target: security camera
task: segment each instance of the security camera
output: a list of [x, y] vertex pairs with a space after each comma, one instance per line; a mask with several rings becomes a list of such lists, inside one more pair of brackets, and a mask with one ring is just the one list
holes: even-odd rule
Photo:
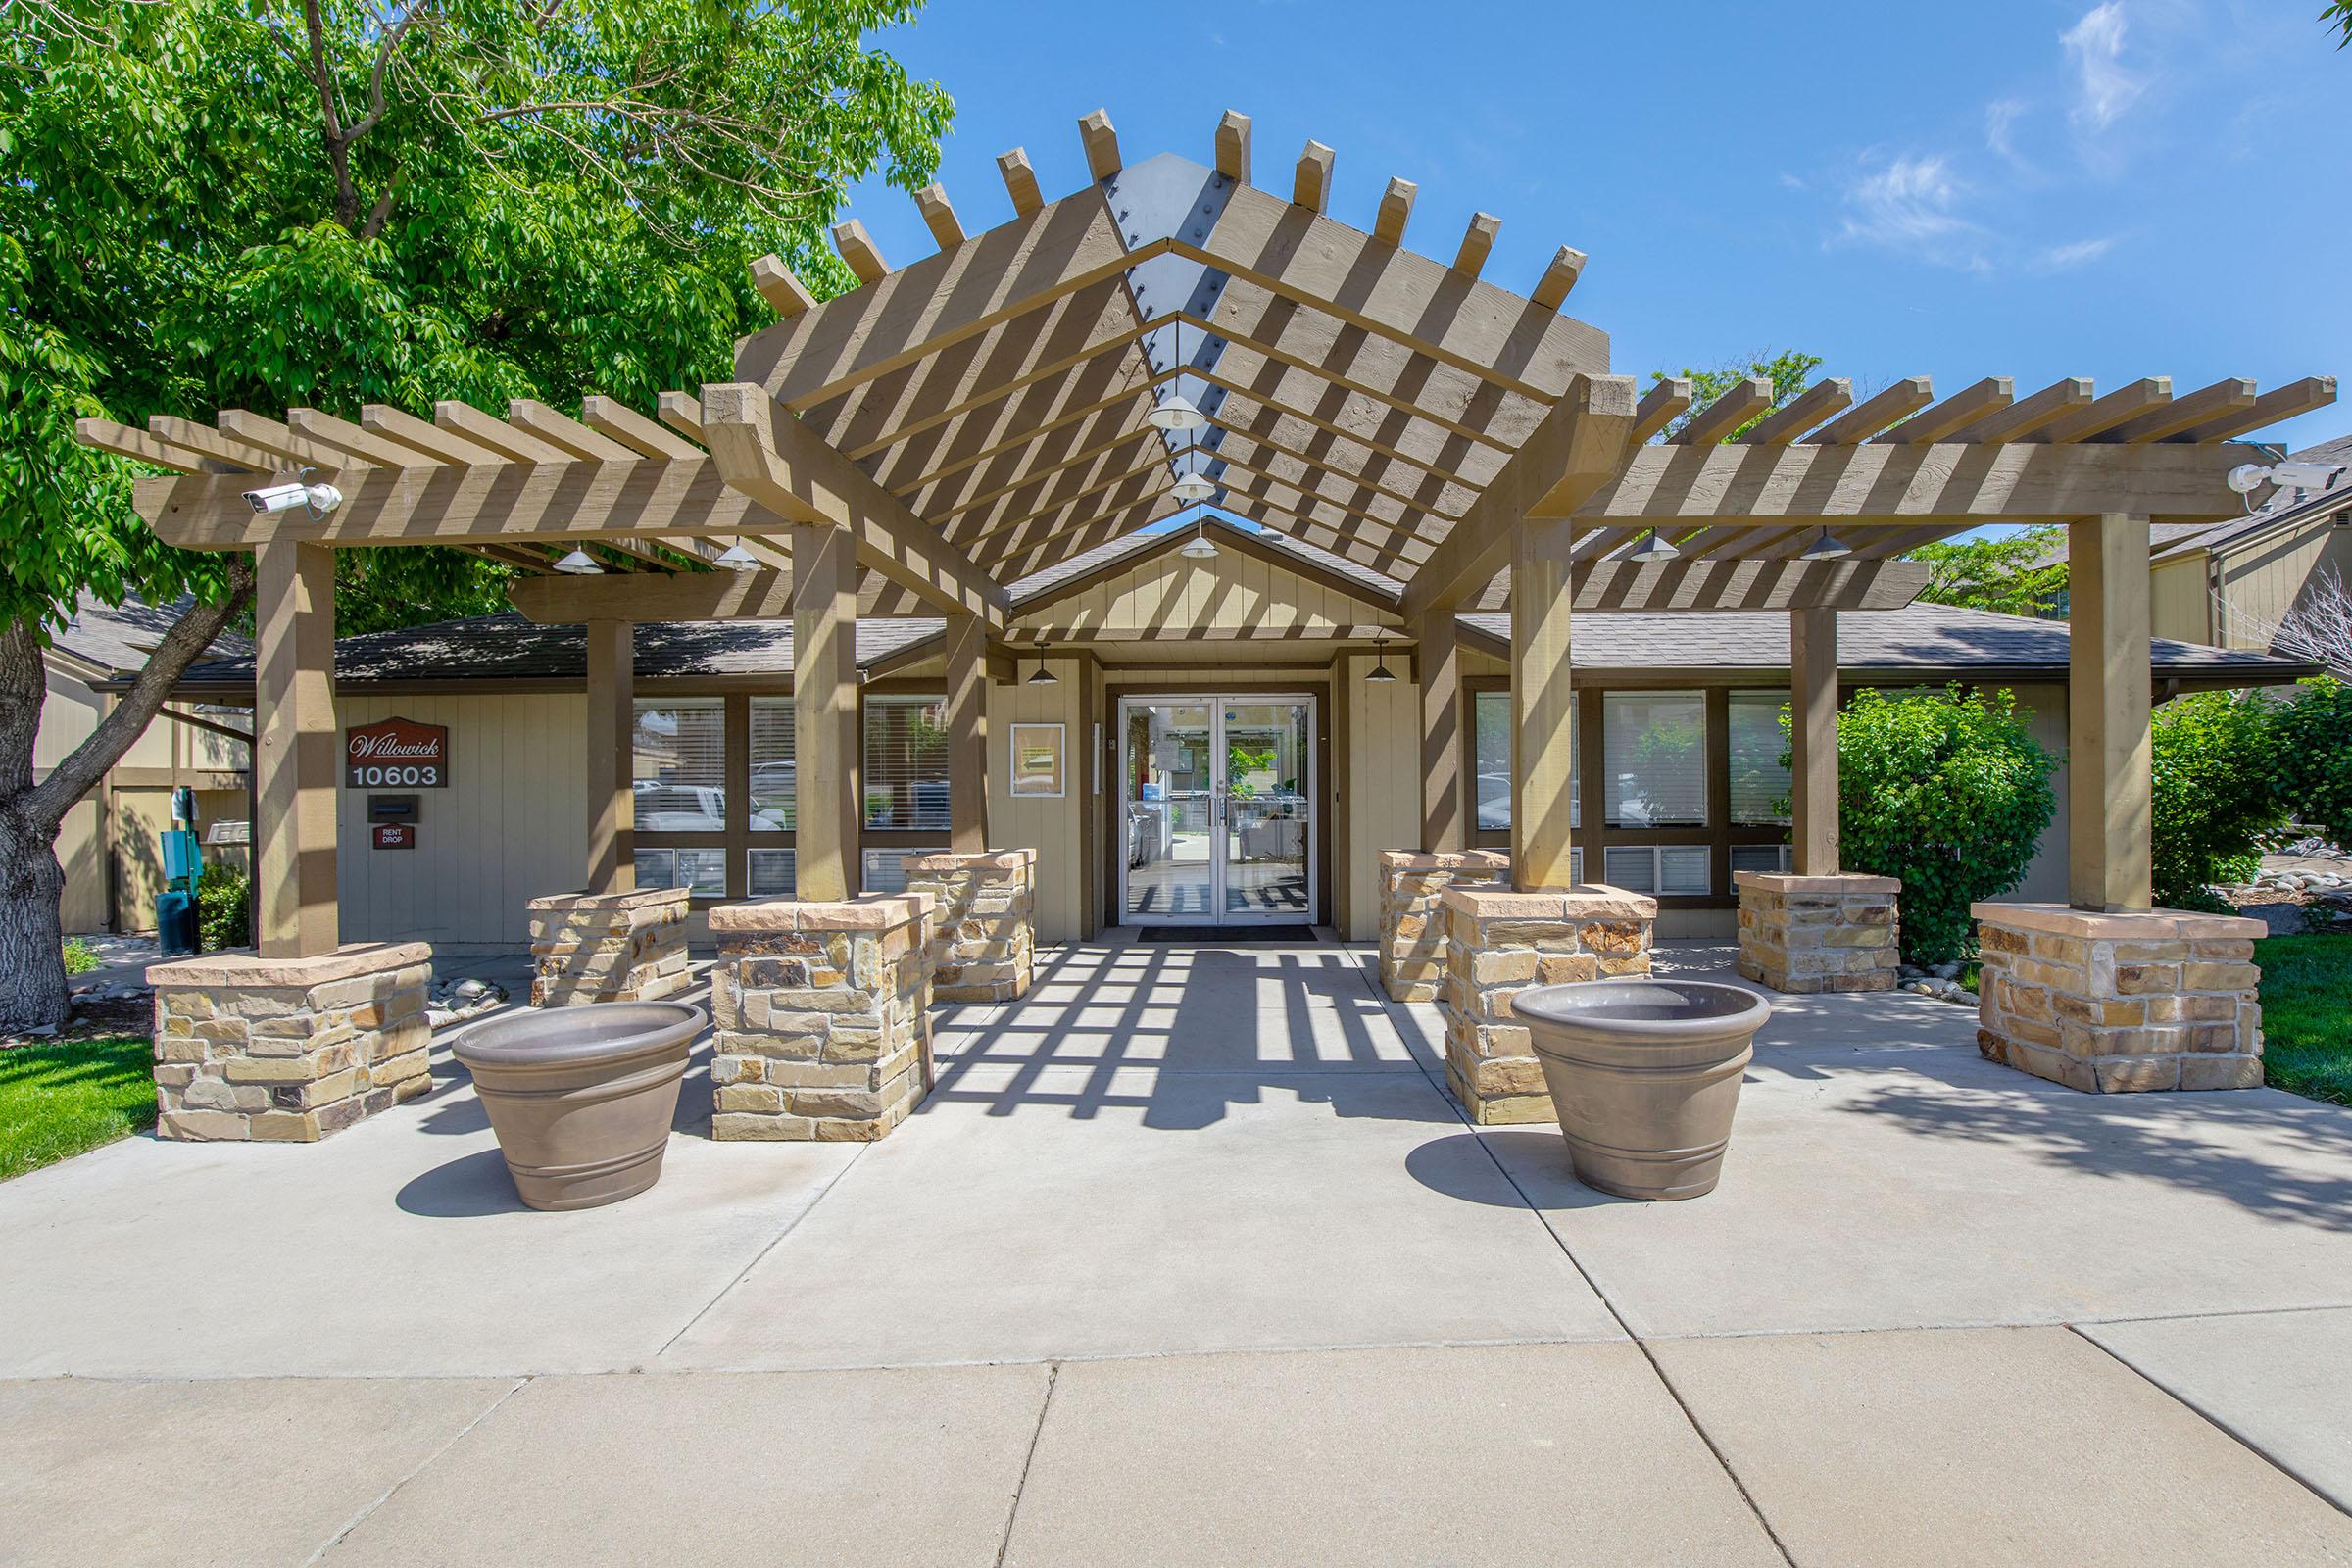
[[2248, 494], [2267, 483], [2293, 490], [2323, 491], [2330, 488], [2345, 476], [2348, 470], [2345, 466], [2317, 463], [2283, 461], [2271, 466], [2242, 465], [2232, 469], [2226, 477], [2227, 484], [2237, 493]]
[[322, 515], [338, 508], [344, 497], [332, 484], [291, 482], [244, 492], [256, 514], [270, 514], [306, 507], [314, 515]]

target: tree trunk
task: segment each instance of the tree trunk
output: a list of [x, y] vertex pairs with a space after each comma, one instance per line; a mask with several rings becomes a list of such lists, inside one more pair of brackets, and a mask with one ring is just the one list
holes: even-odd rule
[[193, 603], [161, 640], [136, 679], [94, 732], [36, 784], [34, 777], [34, 745], [47, 687], [39, 629], [29, 621], [0, 621], [0, 1035], [60, 1025], [66, 1021], [71, 1001], [63, 962], [60, 904], [65, 875], [55, 853], [55, 840], [67, 811], [97, 785], [159, 712], [172, 688], [252, 595], [251, 558], [237, 557], [228, 566], [228, 590], [217, 604]]

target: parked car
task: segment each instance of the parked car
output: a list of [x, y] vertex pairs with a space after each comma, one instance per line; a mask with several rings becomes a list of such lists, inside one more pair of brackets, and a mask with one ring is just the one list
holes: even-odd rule
[[725, 825], [724, 789], [706, 786], [663, 785], [636, 791], [636, 826], [643, 830], [723, 832]]

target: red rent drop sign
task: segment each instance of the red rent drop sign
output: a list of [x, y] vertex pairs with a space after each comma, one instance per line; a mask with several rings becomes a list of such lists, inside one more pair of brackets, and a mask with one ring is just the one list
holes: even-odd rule
[[357, 789], [435, 788], [449, 785], [448, 727], [422, 724], [396, 717], [370, 725], [351, 727], [346, 733], [347, 787]]

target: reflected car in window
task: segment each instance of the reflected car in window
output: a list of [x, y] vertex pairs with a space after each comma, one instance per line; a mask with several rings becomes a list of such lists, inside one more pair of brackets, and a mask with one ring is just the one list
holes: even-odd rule
[[636, 790], [636, 828], [657, 831], [723, 831], [725, 827], [724, 790], [715, 787], [663, 785]]

